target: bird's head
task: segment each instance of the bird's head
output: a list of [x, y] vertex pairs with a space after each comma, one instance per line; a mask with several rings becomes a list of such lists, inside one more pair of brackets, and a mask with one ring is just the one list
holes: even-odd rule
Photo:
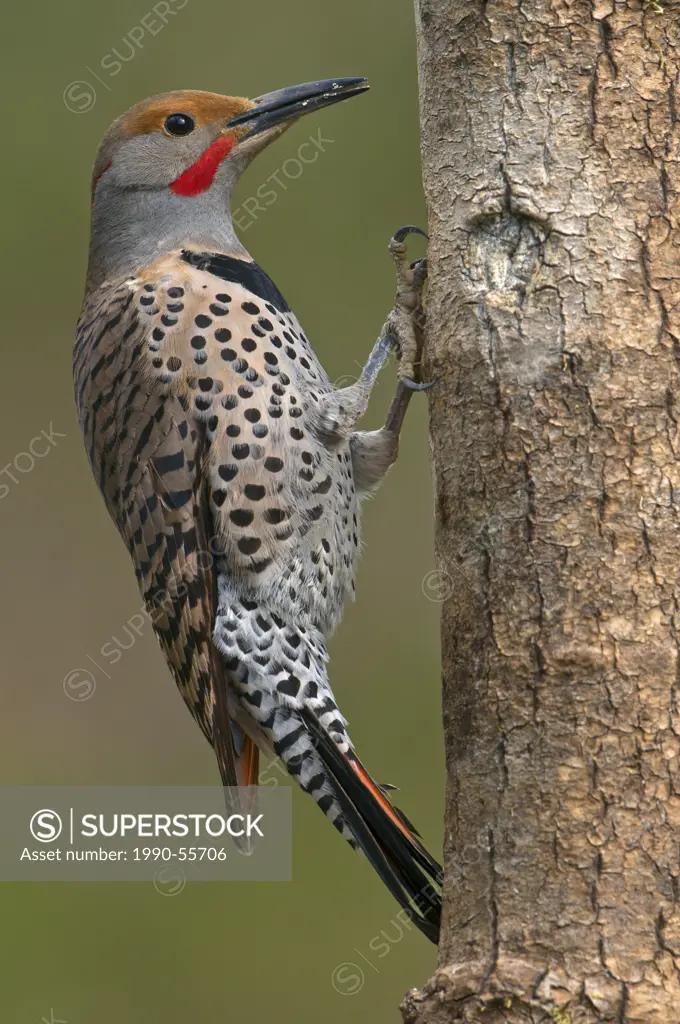
[[167, 246], [192, 243], [226, 247], [238, 245], [231, 225], [230, 202], [234, 183], [253, 157], [302, 116], [365, 91], [369, 86], [363, 77], [324, 80], [286, 88], [252, 99], [224, 96], [208, 92], [185, 90], [157, 95], [135, 105], [112, 124], [98, 149], [92, 177], [93, 233], [93, 258], [105, 257], [115, 243], [138, 261], [148, 259], [149, 242]]

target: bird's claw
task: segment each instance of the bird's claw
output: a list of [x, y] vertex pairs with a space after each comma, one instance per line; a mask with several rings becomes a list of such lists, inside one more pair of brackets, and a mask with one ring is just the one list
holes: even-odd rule
[[423, 392], [428, 390], [438, 383], [436, 377], [434, 380], [425, 382], [418, 382], [408, 378], [400, 377], [400, 381], [408, 390], [416, 392]]
[[429, 240], [429, 236], [424, 230], [417, 226], [413, 225], [406, 225], [397, 230], [393, 236], [393, 240], [399, 243], [403, 243], [406, 237], [410, 234], [418, 234], [422, 236], [427, 240]]
[[415, 379], [415, 367], [419, 360], [422, 347], [422, 333], [424, 325], [424, 316], [421, 306], [423, 285], [427, 276], [427, 258], [421, 258], [411, 262], [407, 257], [406, 237], [410, 234], [418, 234], [428, 239], [426, 232], [411, 224], [397, 230], [388, 246], [395, 265], [397, 280], [397, 290], [394, 309], [388, 321], [400, 364], [398, 378], [410, 391], [425, 391], [432, 383], [423, 384]]

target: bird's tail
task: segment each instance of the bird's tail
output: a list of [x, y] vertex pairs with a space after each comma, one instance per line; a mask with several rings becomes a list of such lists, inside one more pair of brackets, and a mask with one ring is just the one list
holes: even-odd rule
[[311, 709], [304, 709], [299, 712], [321, 762], [340, 811], [335, 824], [349, 830], [357, 847], [361, 849], [387, 887], [416, 926], [434, 943], [438, 942], [440, 924], [442, 869], [426, 850], [414, 828], [404, 814], [391, 804], [383, 788], [374, 781], [351, 749], [345, 754], [334, 741]]

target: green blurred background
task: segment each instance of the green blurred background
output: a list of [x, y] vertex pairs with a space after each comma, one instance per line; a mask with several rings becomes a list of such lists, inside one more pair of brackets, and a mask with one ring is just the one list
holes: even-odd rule
[[[332, 142], [296, 181], [279, 174], [286, 187], [242, 236], [250, 252], [272, 275], [302, 322], [332, 379], [358, 373], [392, 302], [395, 282], [385, 245], [397, 225], [425, 222], [419, 175], [416, 64], [411, 0], [344, 0], [342, 4], [262, 0], [240, 5], [201, 0], [155, 5], [167, 24], [142, 1], [38, 3], [4, 7], [0, 75], [5, 79], [2, 260], [4, 372], [0, 410], [0, 469], [44, 429], [65, 434], [31, 472], [20, 475], [0, 503], [2, 550], [2, 664], [0, 760], [3, 784], [217, 784], [212, 754], [184, 709], [149, 628], [105, 677], [89, 663], [114, 636], [128, 643], [122, 628], [141, 606], [131, 566], [89, 473], [74, 413], [70, 367], [73, 329], [78, 316], [87, 255], [90, 168], [98, 141], [113, 118], [146, 95], [174, 88], [199, 88], [247, 96], [330, 75], [368, 75], [372, 92], [302, 121], [250, 167], [236, 199], [242, 203], [318, 129]], [[25, 1024], [64, 1019], [69, 1024], [212, 1024], [232, 1020], [316, 1022], [398, 1020], [397, 1005], [407, 988], [423, 982], [434, 968], [434, 948], [414, 929], [407, 933], [394, 919], [398, 908], [371, 869], [346, 846], [306, 796], [294, 793], [294, 881], [286, 885], [193, 884], [171, 898], [144, 884], [1, 884], [0, 1020]], [[364, 515], [364, 552], [356, 604], [349, 607], [331, 646], [331, 678], [359, 751], [376, 778], [400, 786], [399, 801], [437, 855], [440, 851], [444, 775], [439, 708], [438, 606], [423, 595], [423, 580], [434, 564], [425, 400], [415, 399], [402, 441], [401, 459]], [[64, 695], [63, 676], [78, 667], [93, 669], [97, 686], [91, 699], [78, 703]], [[367, 425], [378, 425], [390, 400], [395, 370], [390, 365], [376, 390]], [[128, 59], [116, 76], [111, 73], [115, 50]]]

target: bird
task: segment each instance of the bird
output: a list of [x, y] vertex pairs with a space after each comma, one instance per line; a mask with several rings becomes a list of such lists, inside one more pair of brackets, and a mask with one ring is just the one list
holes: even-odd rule
[[[93, 168], [91, 194], [91, 237], [84, 300], [76, 331], [73, 361], [75, 398], [87, 456], [109, 512], [128, 549], [153, 628], [184, 701], [213, 748], [224, 788], [258, 786], [260, 751], [277, 757], [353, 848], [363, 853], [406, 913], [431, 941], [438, 942], [443, 872], [406, 816], [391, 803], [389, 786], [377, 784], [359, 759], [329, 683], [327, 640], [339, 622], [345, 600], [354, 596], [361, 499], [374, 491], [397, 456], [399, 434], [411, 394], [429, 385], [414, 379], [423, 324], [418, 320], [426, 261], [408, 262], [405, 238], [419, 228], [401, 228], [389, 242], [397, 273], [397, 299], [357, 381], [335, 388], [279, 289], [243, 246], [232, 224], [231, 199], [234, 184], [256, 155], [302, 117], [367, 91], [365, 78], [337, 78], [288, 87], [250, 99], [188, 89], [164, 93], [138, 103], [112, 123], [99, 146]], [[355, 429], [367, 406], [373, 383], [392, 352], [400, 360], [396, 390], [384, 426], [371, 432]]]

